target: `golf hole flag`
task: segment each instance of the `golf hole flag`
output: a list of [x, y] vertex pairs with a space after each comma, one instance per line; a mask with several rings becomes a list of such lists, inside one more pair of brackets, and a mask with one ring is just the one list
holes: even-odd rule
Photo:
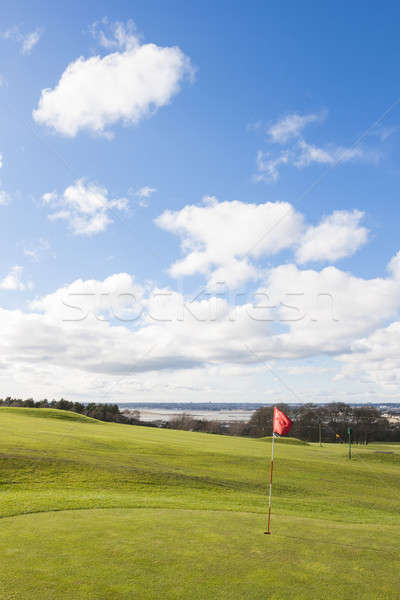
[[270, 480], [269, 487], [268, 510], [267, 525], [266, 530], [264, 533], [269, 535], [270, 533], [271, 502], [272, 494], [272, 479], [273, 475], [274, 453], [274, 444], [276, 435], [281, 436], [287, 434], [290, 430], [293, 424], [292, 420], [286, 415], [276, 407], [274, 407], [273, 420], [273, 425], [272, 446], [271, 457]]
[[286, 435], [290, 430], [293, 424], [292, 420], [286, 415], [276, 407], [274, 407], [273, 426], [273, 434], [277, 433], [279, 435]]

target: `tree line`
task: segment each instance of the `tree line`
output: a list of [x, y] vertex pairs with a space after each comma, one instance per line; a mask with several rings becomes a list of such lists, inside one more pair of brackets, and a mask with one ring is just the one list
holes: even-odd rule
[[129, 416], [122, 414], [117, 404], [97, 403], [88, 403], [72, 402], [64, 399], [47, 401], [47, 399], [40, 400], [35, 402], [33, 399], [27, 399], [25, 400], [8, 397], [4, 399], [0, 399], [0, 406], [35, 408], [49, 408], [70, 411], [103, 421], [110, 422], [115, 422], [129, 424], [141, 424], [139, 411], [135, 411]]

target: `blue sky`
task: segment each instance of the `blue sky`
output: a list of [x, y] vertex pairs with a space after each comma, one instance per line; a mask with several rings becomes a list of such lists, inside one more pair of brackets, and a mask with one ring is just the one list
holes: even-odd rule
[[[400, 10], [396, 4], [366, 9], [362, 3], [321, 5], [313, 3], [215, 2], [72, 2], [62, 7], [42, 2], [4, 2], [0, 8], [0, 118], [2, 166], [0, 170], [0, 308], [5, 335], [0, 347], [0, 382], [3, 395], [125, 401], [328, 401], [398, 401], [398, 312], [400, 305], [400, 267], [398, 263], [400, 92], [396, 75], [400, 49], [396, 27]], [[67, 308], [71, 298], [85, 309]]]

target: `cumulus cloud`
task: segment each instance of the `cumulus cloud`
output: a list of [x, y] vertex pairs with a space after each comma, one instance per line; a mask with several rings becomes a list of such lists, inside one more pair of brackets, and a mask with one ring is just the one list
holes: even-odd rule
[[378, 329], [366, 337], [353, 341], [350, 349], [344, 354], [337, 358], [343, 364], [342, 375], [347, 378], [357, 379], [361, 378], [368, 382], [376, 384], [385, 388], [394, 389], [399, 393], [400, 383], [400, 321], [394, 321], [387, 327]]
[[[367, 335], [396, 314], [400, 306], [400, 262], [398, 254], [389, 262], [389, 277], [364, 279], [331, 266], [320, 270], [310, 269], [304, 270], [293, 264], [282, 264], [267, 270], [258, 266], [255, 260], [264, 255], [271, 255], [283, 248], [293, 247], [298, 262], [319, 261], [334, 261], [352, 254], [367, 241], [368, 230], [359, 224], [364, 214], [359, 211], [336, 211], [314, 226], [304, 227], [303, 219], [289, 204], [283, 207], [281, 203], [256, 205], [228, 202], [219, 203], [215, 197], [207, 197], [203, 206], [187, 206], [177, 212], [166, 211], [155, 221], [159, 226], [179, 236], [184, 257], [170, 266], [170, 274], [175, 277], [201, 273], [207, 278], [209, 291], [214, 292], [217, 283], [222, 281], [236, 287], [249, 279], [264, 279], [250, 302], [244, 302], [240, 312], [246, 314], [247, 321], [255, 321], [258, 325], [255, 335], [243, 328], [242, 338], [255, 352], [254, 360], [296, 359], [324, 354], [333, 355], [348, 352], [355, 340]], [[289, 220], [285, 224], [285, 213]]]
[[[7, 311], [0, 310], [0, 324], [5, 326], [0, 344], [0, 351], [6, 342], [10, 362], [17, 357], [19, 362], [32, 367], [49, 366], [103, 376], [124, 376], [129, 377], [152, 373], [152, 378], [165, 371], [176, 373], [230, 364], [240, 367], [254, 364], [254, 358], [243, 344], [242, 339], [252, 342], [253, 338], [266, 335], [270, 327], [269, 323], [258, 323], [246, 317], [246, 307], [233, 307], [222, 298], [189, 299], [169, 289], [153, 288], [140, 300], [144, 309], [137, 315], [124, 314], [124, 318], [115, 317], [115, 301], [137, 285], [127, 274], [117, 274], [101, 282], [97, 281], [78, 281], [44, 298], [37, 299], [30, 307], [33, 312]], [[123, 311], [126, 305], [120, 305], [118, 312]], [[64, 306], [65, 297], [69, 306]], [[98, 307], [100, 301], [105, 303]]]
[[[126, 273], [111, 276], [102, 281], [77, 281], [31, 303], [30, 309], [35, 312], [0, 311], [0, 324], [8, 320], [0, 346], [7, 340], [9, 358], [16, 355], [27, 364], [50, 363], [57, 367], [67, 367], [90, 373], [98, 373], [104, 375], [127, 375], [168, 370], [178, 371], [198, 368], [213, 362], [219, 364], [228, 358], [235, 364], [254, 362], [240, 341], [240, 332], [248, 331], [248, 337], [255, 335], [258, 328], [256, 323], [235, 317], [235, 323], [229, 317], [235, 309], [224, 300], [215, 297], [190, 301], [172, 290], [155, 288], [146, 291]], [[136, 298], [136, 312], [132, 312], [132, 295]], [[263, 324], [262, 328], [267, 331], [269, 324]]]
[[30, 55], [33, 49], [39, 41], [41, 37], [43, 32], [43, 28], [38, 28], [35, 30], [26, 34], [23, 34], [18, 26], [16, 26], [2, 33], [2, 38], [9, 39], [15, 41], [20, 44], [20, 51], [22, 55]]
[[256, 204], [238, 202], [218, 202], [214, 197], [207, 197], [202, 205], [188, 205], [178, 211], [165, 211], [155, 221], [158, 226], [180, 237], [182, 250], [185, 256], [170, 267], [169, 272], [174, 278], [198, 273], [205, 274], [213, 282], [220, 280], [231, 286], [238, 286], [248, 279], [256, 277], [256, 268], [248, 260], [265, 255], [273, 255], [297, 242], [303, 228], [303, 219], [290, 204], [283, 202]]
[[302, 216], [288, 203], [274, 203], [254, 204], [238, 202], [219, 202], [214, 196], [203, 197], [203, 205], [188, 205], [178, 211], [165, 211], [155, 221], [158, 226], [178, 236], [181, 240], [181, 246], [184, 257], [178, 260], [170, 266], [169, 273], [173, 278], [201, 274], [207, 279], [209, 288], [215, 288], [218, 283], [224, 283], [231, 288], [238, 287], [248, 281], [262, 278], [262, 270], [256, 261], [264, 256], [271, 256], [285, 249], [294, 249], [297, 263], [302, 264], [312, 261], [323, 262], [334, 262], [355, 252], [368, 240], [368, 230], [359, 223], [365, 214], [360, 211], [336, 211], [322, 219], [318, 225], [306, 227]]
[[66, 136], [73, 137], [81, 130], [88, 130], [97, 134], [104, 134], [110, 126], [122, 121], [125, 125], [136, 124], [142, 119], [169, 103], [178, 92], [185, 77], [191, 77], [193, 73], [189, 58], [177, 47], [162, 47], [152, 43], [142, 44], [132, 29], [132, 25], [117, 24], [113, 30], [112, 37], [107, 37], [103, 31], [100, 37], [103, 46], [114, 51], [102, 57], [97, 55], [86, 59], [81, 57], [68, 65], [55, 88], [42, 91], [37, 109], [33, 111], [33, 117], [37, 122], [53, 128], [58, 132]]
[[[336, 358], [342, 363], [341, 377], [364, 381], [379, 386], [380, 390], [385, 390], [388, 394], [393, 393], [397, 398], [400, 391], [400, 322], [398, 318], [399, 305], [397, 308], [397, 318], [387, 326], [376, 328], [367, 335], [354, 338], [348, 348]], [[395, 286], [400, 285], [400, 250], [390, 261], [388, 265], [389, 279]], [[391, 301], [386, 297], [381, 299], [385, 307]], [[383, 312], [382, 317], [387, 316]], [[388, 292], [392, 297], [392, 293]]]
[[108, 191], [105, 187], [80, 179], [71, 184], [60, 196], [57, 192], [45, 193], [42, 197], [43, 203], [53, 211], [49, 213], [49, 220], [63, 220], [67, 221], [73, 233], [77, 235], [85, 235], [89, 236], [102, 232], [113, 222], [110, 216], [110, 211], [115, 210], [122, 211], [128, 209], [128, 200], [125, 198], [110, 199]]
[[392, 278], [383, 278], [363, 279], [331, 266], [318, 271], [309, 269], [304, 271], [293, 265], [281, 265], [269, 271], [265, 291], [269, 296], [272, 304], [277, 306], [280, 322], [287, 322], [288, 331], [278, 336], [281, 345], [294, 352], [294, 356], [299, 351], [311, 355], [320, 351], [335, 353], [349, 348], [354, 339], [367, 334], [395, 315], [400, 305], [400, 282]]
[[247, 258], [232, 258], [232, 259], [217, 267], [209, 273], [208, 284], [209, 289], [217, 289], [224, 284], [232, 289], [237, 289], [249, 280], [257, 280], [259, 277], [259, 271], [255, 265]]
[[361, 246], [367, 242], [368, 236], [368, 230], [359, 224], [364, 215], [362, 211], [354, 210], [352, 211], [336, 211], [326, 217], [316, 226], [312, 226], [307, 229], [296, 251], [296, 258], [298, 263], [303, 264], [312, 261], [335, 261], [355, 253]]
[[17, 291], [23, 291], [28, 288], [29, 290], [32, 286], [31, 282], [27, 284], [22, 280], [23, 266], [15, 265], [17, 266], [12, 267], [9, 273], [5, 277], [0, 279], [0, 290]]
[[389, 262], [388, 266], [388, 270], [392, 277], [400, 280], [400, 251], [396, 253], [396, 254]]
[[65, 322], [79, 322], [84, 320], [88, 317], [103, 320], [105, 315], [110, 319], [129, 320], [133, 321], [139, 316], [143, 306], [145, 288], [134, 281], [133, 277], [125, 272], [109, 276], [102, 281], [96, 280], [85, 280], [79, 279], [66, 286], [60, 288], [53, 293], [36, 299], [29, 304], [31, 309], [45, 313]]

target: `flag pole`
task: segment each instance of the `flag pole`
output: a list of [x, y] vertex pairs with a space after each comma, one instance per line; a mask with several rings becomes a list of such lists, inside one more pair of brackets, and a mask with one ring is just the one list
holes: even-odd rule
[[270, 475], [269, 492], [268, 507], [267, 526], [266, 530], [264, 533], [269, 535], [270, 533], [270, 524], [271, 508], [272, 486], [273, 471], [274, 455], [274, 447], [275, 437], [274, 432], [273, 430], [272, 437], [272, 443], [271, 458]]

